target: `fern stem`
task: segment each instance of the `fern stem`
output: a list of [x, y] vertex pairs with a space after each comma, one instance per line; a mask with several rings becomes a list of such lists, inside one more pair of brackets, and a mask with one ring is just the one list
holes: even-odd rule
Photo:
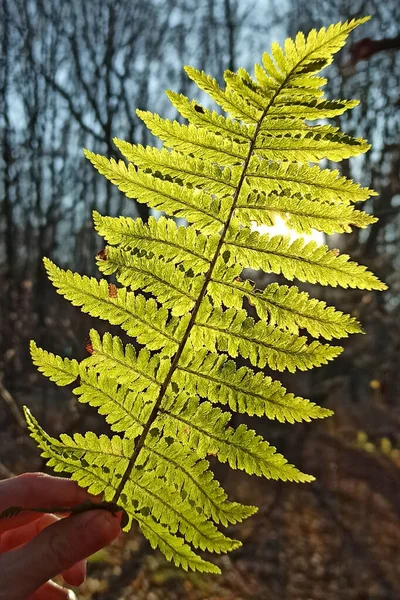
[[169, 370], [159, 392], [158, 396], [148, 420], [137, 442], [134, 450], [116, 491], [113, 498], [113, 502], [117, 503], [130, 476], [139, 454], [152, 425], [159, 414], [162, 401], [174, 373], [178, 366], [179, 361], [193, 327], [202, 302], [206, 294], [207, 288], [211, 280], [213, 271], [220, 253], [237, 204], [240, 193], [256, 143], [257, 138], [263, 121], [272, 105], [289, 78], [291, 78], [289, 73], [269, 102], [257, 124], [255, 131], [250, 143], [248, 154], [244, 162], [242, 173], [233, 195], [232, 205], [221, 234], [216, 250], [204, 279], [203, 285], [192, 311], [190, 320], [177, 350], [174, 356]]

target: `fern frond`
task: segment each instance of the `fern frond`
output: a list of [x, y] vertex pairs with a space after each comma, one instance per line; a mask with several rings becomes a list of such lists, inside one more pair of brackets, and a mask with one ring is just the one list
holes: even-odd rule
[[308, 162], [306, 161], [317, 162], [324, 158], [334, 161], [339, 161], [366, 152], [371, 147], [362, 138], [353, 138], [339, 133], [323, 132], [321, 127], [310, 127], [307, 131], [295, 134], [289, 133], [282, 135], [268, 133], [260, 136], [260, 140], [254, 150], [257, 155], [264, 158], [274, 160], [293, 161]]
[[254, 135], [254, 126], [247, 126], [218, 114], [205, 108], [194, 100], [190, 101], [187, 97], [182, 94], [178, 94], [169, 90], [165, 92], [169, 99], [181, 115], [187, 119], [191, 124], [228, 138], [237, 143], [249, 143]]
[[142, 169], [149, 169], [154, 172], [162, 172], [165, 178], [169, 176], [179, 183], [203, 188], [212, 194], [231, 194], [234, 190], [240, 177], [240, 169], [234, 167], [224, 169], [216, 164], [201, 158], [186, 157], [184, 164], [182, 164], [182, 155], [178, 152], [148, 147], [144, 147], [140, 145], [135, 146], [121, 140], [114, 140], [121, 153], [131, 162]]
[[[327, 84], [328, 79], [315, 75], [315, 73], [308, 76], [304, 71], [301, 78], [294, 76], [286, 83], [290, 88], [290, 92], [293, 98], [302, 97], [305, 95], [309, 98], [321, 98], [324, 94], [320, 88]], [[259, 88], [270, 88], [274, 89], [276, 86], [276, 80], [270, 77], [265, 68], [261, 65], [257, 63], [254, 66], [254, 78]], [[315, 61], [316, 66], [322, 69], [324, 67], [322, 62]], [[270, 60], [266, 56], [266, 60], [270, 62]], [[251, 82], [250, 80], [250, 85], [255, 85]], [[238, 73], [242, 71], [243, 70], [239, 70]]]
[[153, 549], [158, 548], [165, 556], [169, 561], [173, 561], [175, 566], [183, 568], [186, 571], [190, 569], [204, 573], [220, 574], [221, 570], [215, 565], [203, 559], [192, 551], [189, 545], [185, 544], [181, 538], [171, 534], [164, 526], [156, 522], [150, 517], [145, 517], [142, 515], [134, 515], [137, 521], [143, 534], [149, 541]]
[[214, 455], [221, 463], [228, 462], [230, 468], [244, 470], [248, 473], [266, 477], [270, 479], [280, 479], [284, 481], [308, 482], [313, 481], [314, 477], [302, 473], [292, 465], [260, 436], [242, 424], [236, 430], [229, 426], [231, 414], [214, 407], [208, 402], [200, 402], [195, 398], [188, 398], [184, 394], [177, 396], [170, 405], [167, 400], [161, 410], [161, 414], [157, 423], [162, 426], [165, 437], [177, 437], [194, 449], [199, 456]]
[[344, 348], [337, 346], [324, 345], [314, 341], [308, 345], [305, 337], [300, 337], [287, 333], [261, 321], [254, 323], [253, 319], [247, 316], [246, 310], [229, 309], [223, 312], [220, 308], [212, 308], [208, 301], [204, 303], [199, 312], [193, 332], [189, 340], [195, 351], [205, 347], [211, 352], [224, 351], [233, 357], [242, 356], [249, 359], [252, 365], [262, 368], [266, 365], [273, 369], [282, 371], [286, 369], [294, 373], [296, 369], [305, 370], [324, 364], [338, 356]]
[[[134, 519], [151, 543], [182, 568], [217, 573], [219, 569], [196, 554], [194, 549], [226, 553], [241, 545], [216, 528], [243, 521], [257, 509], [230, 501], [212, 473], [207, 455], [249, 474], [285, 481], [308, 482], [314, 478], [298, 470], [254, 431], [242, 424], [235, 428], [230, 425], [231, 412], [224, 412], [217, 404], [236, 412], [292, 423], [327, 417], [332, 411], [291, 393], [260, 370], [237, 366], [229, 357], [245, 359], [258, 369], [303, 370], [328, 363], [343, 349], [298, 335], [303, 330], [315, 338], [338, 339], [363, 330], [357, 320], [296, 288], [271, 282], [260, 292], [250, 280], [242, 281], [244, 269], [252, 268], [309, 283], [374, 290], [387, 288], [375, 275], [337, 250], [285, 236], [271, 237], [252, 230], [254, 224], [272, 226], [278, 216], [301, 235], [316, 230], [329, 234], [352, 232], [353, 227], [364, 228], [377, 220], [353, 205], [376, 194], [334, 171], [309, 164], [324, 159], [340, 161], [368, 150], [367, 141], [349, 136], [331, 125], [311, 125], [309, 121], [336, 116], [357, 105], [357, 100], [327, 100], [322, 89], [327, 79], [316, 74], [330, 64], [350, 32], [366, 18], [337, 24], [272, 46], [272, 55], [264, 54], [252, 77], [243, 69], [225, 72], [225, 89], [205, 73], [186, 66], [186, 74], [227, 113], [223, 116], [173, 91], [166, 94], [188, 124], [181, 124], [141, 110], [137, 113], [164, 145], [161, 150], [114, 140], [129, 164], [84, 151], [95, 168], [127, 195], [155, 209], [188, 221], [188, 227], [178, 226], [172, 218], [149, 219], [148, 223], [124, 217], [112, 218], [93, 213], [96, 228], [109, 245], [96, 256], [100, 272], [116, 276], [119, 285], [61, 270], [46, 258], [45, 267], [58, 292], [89, 314], [120, 326], [140, 348], [107, 333], [90, 332], [89, 356], [79, 363], [50, 353], [31, 343], [32, 359], [41, 372], [60, 386], [72, 384], [78, 400], [96, 408], [117, 435], [61, 435], [58, 440], [45, 433], [26, 408], [27, 425], [53, 470], [68, 473], [77, 483], [127, 511], [129, 528]], [[246, 302], [254, 307], [256, 317], [250, 318], [245, 309]]]
[[116, 273], [117, 280], [125, 287], [129, 287], [134, 291], [140, 289], [147, 292], [151, 292], [165, 308], [171, 309], [171, 314], [175, 316], [182, 316], [192, 309], [204, 281], [204, 276], [189, 277], [172, 263], [163, 261], [156, 258], [139, 257], [133, 254], [108, 247], [103, 257], [97, 261], [99, 269], [105, 275]]
[[[131, 346], [126, 347], [124, 354], [129, 358], [132, 371], [129, 382], [135, 387], [135, 392], [127, 385], [121, 384], [104, 372], [96, 373], [96, 367], [89, 368], [93, 365], [98, 365], [102, 360], [98, 353], [94, 359], [85, 359], [77, 368], [69, 359], [60, 357], [39, 348], [31, 342], [31, 353], [34, 363], [44, 375], [61, 386], [77, 382], [77, 386], [73, 389], [73, 393], [78, 396], [80, 402], [87, 403], [97, 408], [99, 413], [105, 416], [106, 420], [114, 431], [123, 432], [130, 438], [141, 433], [158, 393], [160, 385], [155, 378], [155, 374], [159, 365], [159, 357], [151, 358], [147, 352], [143, 350], [136, 356], [135, 352]], [[106, 349], [112, 344], [114, 357], [119, 347], [123, 353], [121, 341], [117, 338], [112, 339], [110, 335], [105, 335], [101, 347]], [[97, 332], [91, 331], [92, 339], [98, 349], [96, 341], [100, 339]], [[144, 375], [140, 369], [146, 370], [147, 365], [150, 374], [153, 370], [154, 378]]]
[[[127, 500], [127, 512], [135, 518], [135, 514], [151, 507], [154, 518], [168, 527], [169, 531], [174, 534], [178, 531], [196, 548], [217, 552], [233, 550], [242, 544], [223, 536], [205, 516], [194, 510], [186, 498], [177, 500], [175, 491], [168, 486], [163, 478], [154, 476], [154, 471], [146, 463], [146, 452], [142, 456], [143, 463], [133, 471], [124, 491]], [[114, 489], [125, 470], [133, 448], [133, 440], [122, 441], [119, 436], [113, 436], [111, 439], [104, 435], [97, 437], [94, 433], [76, 434], [72, 437], [62, 433], [59, 441], [46, 435], [41, 429], [39, 442], [43, 443], [43, 439], [46, 439], [44, 454], [46, 458], [50, 458], [50, 463], [53, 468], [60, 464], [64, 470], [64, 464], [76, 467], [72, 478], [80, 483], [83, 479], [87, 482], [91, 473], [96, 476], [99, 470], [106, 477], [111, 474], [111, 484]], [[107, 490], [102, 482], [94, 481], [89, 488], [96, 494]], [[31, 420], [31, 428], [38, 436], [39, 426]], [[131, 503], [135, 512], [128, 508]]]
[[245, 159], [248, 153], [250, 142], [240, 144], [220, 136], [199, 129], [190, 125], [186, 126], [170, 120], [161, 118], [157, 115], [149, 112], [136, 110], [138, 115], [152, 133], [163, 141], [166, 147], [174, 149], [184, 153], [191, 154], [195, 157], [209, 160], [213, 160], [222, 165], [230, 166], [233, 164], [238, 164]]
[[[102, 434], [99, 438], [90, 431], [84, 436], [76, 433], [73, 438], [62, 433], [60, 441], [46, 434], [25, 406], [25, 414], [32, 437], [38, 442], [49, 465], [56, 471], [70, 472], [73, 479], [95, 494], [104, 493], [104, 498], [111, 498], [132, 451], [132, 440], [123, 442], [117, 435], [110, 439]], [[151, 492], [146, 486], [146, 482], [150, 488], [164, 487], [161, 480], [150, 477], [148, 473], [137, 470], [137, 480], [128, 482], [127, 493], [131, 492], [133, 482], [136, 496], [132, 502], [125, 493], [121, 498], [121, 505], [131, 518], [137, 519], [140, 527], [149, 514], [144, 505], [150, 495], [157, 511], [157, 499], [165, 511], [172, 505], [168, 503], [168, 497], [160, 498], [155, 491]], [[184, 519], [185, 514], [181, 507], [180, 515], [182, 523], [178, 520], [171, 526], [155, 521], [155, 525], [162, 525], [169, 534], [167, 540], [171, 542], [171, 531], [180, 527], [195, 546], [207, 545], [207, 534], [210, 540], [209, 545], [218, 548], [224, 539], [223, 547], [237, 547], [240, 543], [225, 537], [213, 527], [211, 523], [193, 512]], [[188, 546], [184, 553], [186, 562], [180, 562], [178, 553], [177, 564], [195, 569], [201, 564], [206, 572], [215, 572], [215, 566], [203, 560], [192, 552]], [[171, 516], [172, 509], [167, 516], [160, 513], [159, 517], [166, 519]], [[164, 544], [157, 544], [161, 551]], [[175, 545], [169, 545], [171, 553]]]
[[[273, 58], [266, 53], [262, 56], [265, 71], [261, 87], [254, 84], [250, 78], [246, 76], [244, 70], [240, 69], [238, 75], [226, 71], [225, 76], [227, 84], [226, 91], [221, 89], [215, 80], [204, 73], [190, 67], [186, 67], [186, 72], [192, 80], [234, 118], [250, 124], [259, 122], [267, 110], [269, 117], [291, 116], [304, 119], [325, 118], [339, 114], [356, 105], [356, 101], [319, 102], [312, 93], [316, 87], [310, 82], [311, 76], [330, 64], [334, 54], [342, 48], [349, 33], [356, 27], [368, 19], [359, 19], [333, 25], [326, 30], [322, 28], [319, 32], [312, 30], [306, 40], [301, 33], [293, 40], [286, 40], [284, 51], [276, 42], [272, 48]], [[297, 104], [292, 95], [293, 90], [301, 86], [303, 95], [307, 95], [310, 86], [313, 99], [305, 105]], [[323, 85], [323, 81], [317, 81], [317, 85]]]
[[132, 165], [127, 166], [121, 160], [118, 164], [114, 159], [109, 160], [104, 157], [97, 155], [85, 150], [85, 154], [99, 172], [112, 182], [129, 197], [146, 204], [151, 207], [179, 217], [183, 217], [207, 233], [217, 233], [224, 224], [231, 202], [226, 198], [217, 201], [201, 190], [185, 188], [177, 184], [162, 180], [134, 169]]
[[261, 139], [265, 136], [274, 135], [283, 136], [289, 133], [294, 136], [302, 135], [310, 131], [317, 132], [321, 130], [325, 127], [330, 127], [330, 130], [339, 131], [339, 128], [334, 128], [331, 126], [315, 125], [311, 126], [303, 120], [298, 118], [282, 117], [270, 118], [267, 113], [260, 127], [260, 134]]
[[79, 385], [73, 389], [73, 393], [78, 396], [79, 402], [86, 403], [96, 408], [100, 414], [104, 416], [106, 421], [112, 430], [119, 433], [123, 432], [127, 438], [132, 439], [141, 434], [154, 402], [154, 399], [151, 388], [140, 392], [133, 391], [127, 386], [118, 384], [117, 380], [113, 379], [103, 372], [98, 374], [92, 369], [82, 366], [80, 372]]
[[347, 110], [354, 108], [359, 104], [359, 100], [338, 100], [328, 101], [324, 100], [320, 101], [313, 99], [308, 101], [294, 101], [288, 96], [280, 96], [276, 104], [271, 110], [271, 116], [286, 116], [303, 119], [311, 120], [331, 118], [342, 114]]
[[296, 278], [300, 281], [306, 281], [335, 287], [339, 285], [345, 288], [371, 289], [382, 290], [386, 289], [386, 285], [380, 282], [378, 278], [370, 272], [363, 266], [349, 260], [349, 256], [345, 254], [337, 256], [337, 254], [326, 246], [319, 246], [313, 241], [307, 243], [300, 239], [291, 242], [288, 236], [276, 236], [272, 237], [244, 228], [231, 231], [227, 236], [226, 247], [230, 254], [230, 260], [237, 260], [243, 268], [248, 267], [278, 274], [282, 273], [288, 281]]
[[327, 306], [325, 302], [310, 297], [306, 292], [300, 292], [296, 286], [281, 285], [274, 283], [270, 284], [261, 292], [252, 290], [250, 284], [246, 286], [244, 281], [243, 287], [236, 283], [236, 289], [244, 288], [244, 293], [256, 310], [261, 319], [268, 319], [270, 323], [293, 334], [298, 334], [300, 329], [305, 329], [314, 337], [323, 337], [328, 340], [344, 338], [353, 333], [361, 333], [362, 329], [355, 318], [336, 310], [331, 306]]
[[156, 302], [152, 299], [147, 300], [142, 296], [127, 292], [125, 288], [118, 289], [115, 296], [110, 294], [108, 283], [104, 280], [97, 281], [96, 279], [74, 273], [60, 269], [48, 259], [44, 259], [49, 278], [60, 293], [70, 300], [73, 305], [80, 306], [82, 311], [105, 320], [115, 325], [120, 325], [130, 336], [135, 337], [139, 343], [144, 344], [151, 350], [157, 350], [162, 348], [165, 353], [173, 355], [176, 350], [180, 339], [180, 332], [185, 329], [185, 319], [167, 321], [169, 314], [167, 309], [158, 309]]
[[[242, 69], [240, 73], [225, 72], [224, 78], [227, 84], [227, 89], [235, 92], [255, 110], [259, 110], [263, 111], [269, 108], [269, 117], [278, 117], [282, 116], [309, 120], [331, 118], [342, 114], [347, 110], [355, 107], [360, 103], [356, 100], [348, 100], [327, 101], [315, 99], [315, 93], [309, 98], [307, 98], [307, 91], [303, 90], [302, 100], [293, 98], [293, 95], [280, 93], [278, 85], [276, 90], [269, 88], [267, 91], [258, 89], [254, 85], [249, 76], [243, 77], [244, 72]], [[272, 100], [274, 100], [274, 105], [268, 108]]]
[[364, 201], [377, 194], [368, 188], [364, 188], [339, 174], [337, 170], [322, 169], [317, 166], [309, 166], [304, 164], [282, 163], [271, 163], [254, 158], [250, 163], [249, 170], [246, 177], [247, 186], [242, 189], [244, 194], [249, 190], [260, 190], [268, 193], [276, 191], [281, 192], [287, 191], [290, 195], [298, 193], [310, 200], [314, 199], [331, 203], [346, 203]]
[[207, 516], [211, 516], [215, 522], [227, 526], [241, 521], [255, 513], [258, 508], [251, 506], [246, 506], [239, 503], [228, 501], [226, 494], [214, 477], [207, 460], [201, 459], [194, 453], [186, 450], [184, 445], [173, 439], [164, 437], [155, 442], [153, 438], [145, 445], [144, 450], [149, 457], [147, 467], [156, 471], [158, 476], [164, 477], [170, 486], [183, 498], [187, 498], [192, 502]]
[[167, 373], [170, 366], [170, 360], [164, 355], [155, 355], [151, 356], [149, 351], [143, 347], [138, 353], [132, 345], [128, 344], [124, 347], [119, 337], [106, 332], [102, 339], [96, 330], [92, 329], [90, 333], [91, 347], [91, 355], [85, 359], [84, 364], [91, 367], [98, 373], [107, 371], [111, 378], [117, 380], [118, 384], [125, 385], [139, 393], [147, 389], [147, 394], [152, 393], [157, 394], [163, 377]]
[[232, 117], [248, 124], [257, 124], [262, 115], [262, 111], [255, 109], [234, 92], [228, 92], [222, 89], [214, 78], [201, 71], [187, 65], [184, 69], [189, 78], [196, 83], [199, 88], [204, 91], [225, 111]]
[[[99, 438], [92, 432], [88, 432], [83, 436], [75, 433], [75, 440], [80, 440], [87, 445], [91, 445], [93, 454], [97, 455], [101, 443], [104, 449], [104, 453], [97, 465], [82, 458], [85, 454], [85, 450], [80, 448], [74, 441], [67, 445], [47, 434], [40, 426], [27, 407], [24, 407], [25, 418], [32, 437], [38, 444], [42, 451], [42, 456], [47, 459], [47, 464], [57, 472], [70, 472], [73, 479], [89, 489], [92, 494], [104, 493], [104, 500], [111, 500], [114, 490], [112, 478], [117, 479], [129, 459], [125, 455], [131, 451], [132, 441], [128, 440], [123, 443], [119, 436], [113, 436], [111, 439], [104, 435]], [[113, 466], [111, 471], [107, 465], [112, 455], [118, 456], [117, 466]], [[72, 440], [68, 435], [64, 439]], [[125, 508], [123, 500], [120, 505]], [[131, 512], [127, 509], [128, 514]]]
[[281, 286], [275, 283], [270, 284], [262, 291], [257, 290], [254, 283], [248, 280], [242, 281], [240, 277], [242, 270], [241, 264], [233, 264], [228, 267], [221, 260], [216, 266], [213, 277], [209, 285], [209, 293], [214, 305], [218, 307], [223, 305], [229, 308], [242, 309], [244, 297], [254, 307], [259, 318], [291, 333], [298, 334], [300, 329], [306, 329], [311, 336], [316, 337], [321, 336], [328, 339], [347, 337], [349, 333], [361, 333], [362, 329], [356, 319], [339, 311], [327, 306], [325, 302], [310, 298], [306, 292], [300, 292], [296, 286]]
[[[151, 510], [153, 518], [167, 526], [169, 531], [175, 535], [178, 531], [195, 548], [212, 551], [217, 553], [230, 551], [239, 547], [242, 543], [224, 536], [201, 512], [194, 510], [189, 501], [176, 494], [176, 490], [170, 488], [164, 479], [159, 476], [143, 462], [133, 470], [124, 490], [126, 495], [133, 498], [133, 504], [136, 511], [146, 514]], [[142, 453], [142, 458], [146, 456], [146, 452]]]
[[[296, 103], [296, 115], [288, 114], [289, 119], [285, 119], [284, 108], [279, 107], [278, 112], [280, 118], [275, 117], [263, 122], [260, 132], [260, 140], [254, 148], [255, 154], [274, 160], [318, 161], [325, 157], [336, 162], [367, 151], [371, 146], [364, 140], [360, 138], [354, 138], [339, 131], [339, 129], [328, 125], [307, 126], [302, 123], [304, 118], [311, 119], [312, 102], [303, 107], [303, 112], [308, 111], [306, 116], [300, 114], [301, 107], [300, 103]], [[199, 128], [203, 128], [238, 143], [246, 144], [254, 137], [255, 127], [243, 125], [237, 122], [224, 117], [199, 105], [195, 100], [191, 101], [182, 94], [167, 91], [167, 96], [183, 117], [187, 118], [189, 122]], [[334, 110], [333, 103], [321, 102], [314, 107], [314, 111], [319, 111], [315, 118], [326, 118], [342, 112], [354, 106], [355, 102], [348, 103], [341, 101], [340, 109]], [[127, 159], [135, 163], [134, 156], [123, 150], [129, 145], [117, 139], [117, 146]], [[192, 177], [197, 168], [191, 168]], [[304, 87], [300, 91], [304, 96]], [[323, 115], [320, 114], [324, 107]]]
[[262, 57], [264, 66], [269, 77], [278, 84], [284, 80], [289, 89], [294, 84], [300, 83], [311, 74], [316, 74], [331, 63], [334, 55], [343, 47], [350, 32], [358, 26], [368, 21], [370, 17], [366, 17], [332, 25], [326, 29], [322, 27], [319, 31], [311, 30], [306, 39], [300, 31], [294, 40], [286, 39], [283, 51], [277, 43], [273, 43], [272, 48], [273, 59], [265, 52]]
[[184, 389], [191, 394], [207, 398], [213, 403], [228, 404], [231, 410], [251, 415], [263, 416], [283, 422], [293, 423], [330, 416], [332, 411], [318, 406], [311, 402], [287, 392], [280, 382], [275, 381], [259, 372], [255, 373], [246, 367], [236, 369], [234, 361], [228, 360], [227, 355], [211, 353], [204, 349], [195, 353], [187, 352], [181, 359], [173, 380], [179, 389]]
[[128, 217], [118, 217], [118, 218], [103, 216], [95, 212], [94, 217], [96, 229], [110, 244], [119, 246], [150, 257], [154, 255], [161, 256], [175, 264], [183, 264], [186, 269], [192, 269], [195, 274], [207, 271], [219, 240], [219, 236], [207, 236], [197, 233], [194, 227], [178, 227], [173, 220], [162, 217], [157, 221], [154, 217], [150, 217], [148, 224], [144, 224], [140, 219], [132, 219]]
[[313, 229], [329, 234], [351, 232], [353, 227], [365, 228], [378, 220], [376, 218], [362, 211], [357, 210], [348, 205], [333, 205], [315, 200], [307, 200], [299, 194], [288, 195], [286, 191], [279, 193], [274, 191], [268, 194], [261, 192], [249, 194], [246, 200], [238, 203], [236, 214], [237, 218], [243, 225], [250, 226], [254, 221], [259, 225], [273, 226], [277, 215], [284, 219], [288, 227], [300, 233], [311, 234]]
[[[214, 478], [207, 461], [198, 459], [196, 455], [186, 451], [184, 446], [177, 441], [162, 439], [156, 443], [152, 437], [144, 447], [143, 458], [147, 463], [147, 468], [157, 472], [157, 476], [166, 478], [169, 485], [175, 487], [176, 491], [199, 506], [206, 516], [211, 516], [215, 522], [225, 525], [238, 522], [248, 517], [256, 511], [255, 507], [249, 507], [227, 500], [226, 494]], [[98, 375], [87, 367], [87, 360], [79, 370], [79, 384], [73, 391], [81, 403], [87, 403], [97, 408], [99, 413], [105, 417], [114, 432], [124, 431], [127, 438], [133, 439], [141, 433], [154, 403], [151, 399], [151, 391], [139, 393], [133, 392], [126, 386], [120, 386], [104, 372]], [[55, 356], [35, 347], [35, 352], [39, 350], [42, 360], [40, 370], [53, 380], [52, 373], [43, 369]], [[60, 373], [74, 372], [68, 360], [58, 357], [57, 366]], [[58, 385], [64, 385], [58, 377]]]
[[63, 358], [59, 356], [39, 348], [33, 340], [30, 343], [30, 350], [33, 364], [37, 367], [39, 371], [59, 386], [65, 386], [75, 381], [79, 374], [79, 363], [74, 359]]

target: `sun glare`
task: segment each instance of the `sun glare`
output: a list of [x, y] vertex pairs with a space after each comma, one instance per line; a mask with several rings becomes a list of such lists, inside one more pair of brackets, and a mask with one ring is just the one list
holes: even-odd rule
[[272, 226], [261, 225], [259, 226], [254, 223], [253, 225], [253, 229], [258, 231], [261, 233], [265, 233], [271, 236], [278, 235], [285, 235], [290, 237], [292, 242], [293, 241], [298, 238], [303, 238], [307, 242], [311, 241], [315, 241], [319, 245], [323, 245], [325, 242], [324, 235], [323, 233], [313, 229], [311, 234], [301, 234], [291, 229], [287, 226], [285, 221], [279, 216], [275, 216], [275, 224]]

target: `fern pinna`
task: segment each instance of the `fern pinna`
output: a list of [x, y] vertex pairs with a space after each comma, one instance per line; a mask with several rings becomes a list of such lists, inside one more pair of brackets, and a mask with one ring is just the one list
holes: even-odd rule
[[[321, 88], [327, 81], [316, 74], [332, 62], [332, 55], [341, 49], [349, 33], [366, 18], [338, 24], [285, 41], [284, 48], [275, 43], [254, 69], [254, 79], [243, 69], [225, 72], [225, 90], [211, 76], [187, 66], [186, 74], [229, 115], [224, 117], [175, 92], [166, 92], [174, 107], [189, 122], [187, 126], [141, 110], [136, 113], [165, 146], [159, 149], [114, 140], [127, 163], [84, 152], [95, 168], [129, 197], [190, 224], [180, 227], [172, 217], [150, 218], [148, 223], [124, 217], [113, 218], [94, 213], [95, 227], [109, 245], [96, 258], [103, 275], [115, 274], [119, 286], [60, 269], [45, 258], [46, 270], [58, 291], [83, 311], [121, 327], [137, 343], [124, 346], [118, 337], [90, 332], [89, 356], [80, 363], [58, 356], [32, 345], [32, 359], [42, 373], [59, 385], [75, 384], [73, 391], [81, 401], [96, 407], [116, 434], [111, 437], [91, 433], [49, 437], [26, 408], [26, 417], [32, 435], [53, 470], [67, 473], [82, 486], [123, 507], [129, 516], [128, 529], [135, 520], [148, 540], [178, 566], [213, 573], [220, 572], [217, 566], [203, 559], [195, 550], [226, 552], [237, 548], [241, 543], [224, 535], [217, 526], [234, 524], [252, 515], [257, 508], [230, 501], [210, 470], [207, 454], [246, 473], [284, 481], [309, 482], [314, 478], [299, 471], [260, 436], [244, 425], [230, 427], [231, 411], [292, 423], [330, 416], [330, 411], [291, 393], [261, 371], [265, 368], [295, 372], [326, 364], [342, 351], [341, 347], [318, 341], [345, 337], [362, 329], [356, 320], [293, 286], [270, 283], [263, 292], [241, 278], [242, 270], [249, 267], [304, 282], [381, 291], [385, 286], [370, 271], [327, 247], [282, 235], [272, 237], [254, 230], [252, 224], [271, 225], [278, 214], [284, 217], [289, 227], [303, 234], [315, 229], [328, 234], [348, 232], [355, 226], [363, 228], [376, 220], [354, 204], [368, 199], [374, 192], [314, 163], [326, 158], [335, 161], [365, 152], [369, 147], [365, 140], [352, 138], [331, 125], [306, 123], [337, 116], [358, 104], [355, 100], [325, 100]], [[250, 318], [242, 306], [245, 299], [254, 307], [257, 318]], [[237, 356], [246, 359], [255, 369], [234, 364]]]

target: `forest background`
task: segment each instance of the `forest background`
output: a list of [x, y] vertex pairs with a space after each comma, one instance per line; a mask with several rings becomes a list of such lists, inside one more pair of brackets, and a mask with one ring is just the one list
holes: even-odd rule
[[[274, 40], [282, 42], [287, 36], [349, 18], [372, 14], [372, 20], [354, 33], [349, 44], [326, 72], [330, 98], [360, 98], [360, 106], [336, 120], [345, 132], [367, 138], [373, 147], [367, 155], [335, 164], [343, 173], [380, 193], [365, 207], [380, 218], [369, 230], [321, 240], [369, 267], [390, 286], [386, 293], [315, 289], [311, 293], [360, 318], [367, 333], [345, 341], [345, 353], [332, 364], [311, 372], [281, 377], [289, 390], [335, 410], [335, 416], [324, 422], [293, 426], [264, 421], [260, 432], [302, 470], [316, 475], [317, 483], [305, 486], [260, 481], [218, 468], [218, 474], [235, 499], [262, 506], [258, 514], [233, 533], [245, 542], [242, 548], [220, 562], [225, 574], [219, 578], [183, 574], [165, 563], [135, 531], [92, 561], [80, 598], [104, 600], [113, 598], [237, 600], [251, 598], [298, 600], [397, 600], [400, 596], [400, 352], [400, 177], [400, 57], [399, 47], [400, 5], [397, 0], [321, 0], [305, 3], [300, 0], [67, 0], [0, 0], [0, 478], [31, 470], [44, 470], [43, 462], [27, 434], [20, 407], [27, 403], [48, 432], [105, 431], [103, 420], [85, 406], [78, 406], [70, 390], [61, 390], [36, 373], [28, 353], [29, 340], [64, 356], [83, 358], [91, 319], [60, 298], [46, 279], [41, 258], [46, 255], [64, 267], [95, 276], [95, 256], [102, 244], [93, 228], [91, 214], [94, 209], [104, 214], [149, 217], [148, 208], [127, 199], [94, 171], [82, 155], [82, 147], [119, 159], [113, 136], [145, 145], [154, 143], [134, 113], [136, 108], [151, 110], [171, 119], [177, 117], [162, 91], [167, 88], [189, 95], [195, 92], [181, 67], [188, 63], [220, 79], [224, 69], [251, 68]], [[371, 39], [363, 61], [357, 41]], [[263, 288], [271, 279], [257, 276], [257, 286]], [[382, 49], [372, 43], [383, 39]]]

